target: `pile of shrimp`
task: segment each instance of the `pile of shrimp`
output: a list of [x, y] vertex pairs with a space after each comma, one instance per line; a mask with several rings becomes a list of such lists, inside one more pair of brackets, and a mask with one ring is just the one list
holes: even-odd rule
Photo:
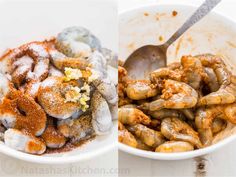
[[100, 41], [88, 30], [82, 27], [70, 27], [65, 29], [52, 39], [39, 42], [37, 41], [28, 43], [16, 48], [6, 51], [4, 55], [0, 57], [0, 140], [13, 149], [32, 154], [42, 154], [52, 150], [61, 150], [68, 145], [78, 145], [83, 141], [90, 139], [98, 135], [102, 135], [110, 133], [113, 125], [112, 120], [117, 118], [117, 105], [118, 99], [116, 86], [118, 85], [117, 74], [117, 55], [110, 50], [102, 47]]
[[129, 146], [144, 150], [167, 153], [174, 152], [182, 152], [189, 151], [205, 147], [211, 145], [214, 137], [220, 132], [225, 129], [228, 123], [236, 124], [236, 78], [229, 70], [221, 57], [209, 54], [205, 54], [194, 56], [182, 56], [181, 61], [169, 64], [167, 67], [158, 69], [150, 73], [148, 80], [133, 80], [129, 78], [125, 69], [120, 65], [118, 69], [119, 78], [118, 89], [119, 100], [118, 117], [119, 124], [118, 128], [119, 132], [119, 141]]

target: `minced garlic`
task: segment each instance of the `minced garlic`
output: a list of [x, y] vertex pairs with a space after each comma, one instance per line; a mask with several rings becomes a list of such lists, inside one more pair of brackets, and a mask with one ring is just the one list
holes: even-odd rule
[[65, 76], [65, 81], [76, 80], [82, 77], [82, 73], [79, 69], [75, 69], [67, 67], [65, 67], [65, 72], [66, 78]]

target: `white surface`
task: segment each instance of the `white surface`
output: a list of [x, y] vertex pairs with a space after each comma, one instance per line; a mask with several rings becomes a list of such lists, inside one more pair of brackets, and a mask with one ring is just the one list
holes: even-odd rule
[[[42, 40], [48, 37], [54, 36], [64, 28], [70, 26], [80, 25], [85, 27], [92, 31], [101, 41], [103, 46], [117, 51], [117, 45], [118, 41], [117, 34], [117, 6], [114, 0], [85, 0], [87, 1], [61, 0], [56, 1], [54, 0], [0, 0], [0, 20], [1, 24], [0, 33], [0, 54], [7, 48], [11, 48], [33, 40]], [[101, 170], [109, 171], [110, 169], [114, 171], [117, 167], [117, 156], [116, 151], [111, 149], [115, 147], [116, 132], [117, 128], [114, 126], [113, 132], [106, 136], [100, 136], [94, 140], [73, 151], [66, 153], [47, 155], [49, 157], [38, 156], [34, 156], [22, 153], [9, 148], [3, 147], [4, 145], [0, 143], [0, 151], [9, 155], [30, 161], [44, 163], [59, 163], [64, 165], [42, 165], [24, 162], [19, 160], [8, 157], [4, 155], [0, 154], [0, 160], [1, 164], [0, 172], [0, 176], [12, 176], [11, 172], [16, 176], [40, 176], [41, 173], [47, 176], [53, 176], [50, 171], [50, 168], [58, 170], [60, 172], [54, 172], [58, 175], [62, 174], [60, 167], [66, 167], [61, 170], [69, 170], [62, 176], [85, 176], [86, 172], [78, 172], [73, 175], [73, 171], [70, 171], [70, 167], [78, 168], [83, 167], [87, 167], [92, 169], [92, 175], [102, 176]], [[92, 156], [94, 159], [84, 162], [77, 162], [76, 164], [72, 164], [65, 165], [68, 162], [74, 162], [79, 160], [77, 159], [83, 160], [91, 158]], [[27, 172], [21, 170], [27, 169], [30, 170], [37, 167], [36, 171], [32, 170], [32, 175], [26, 173], [31, 173], [31, 171]], [[112, 172], [107, 174], [113, 176], [116, 172]], [[96, 156], [102, 154], [104, 155], [98, 157]], [[97, 173], [96, 168], [99, 168]], [[45, 170], [45, 173], [41, 172]]]
[[[128, 167], [130, 173], [125, 175], [119, 175], [122, 176], [236, 176], [236, 170], [234, 166], [234, 158], [236, 158], [236, 151], [235, 153], [236, 142], [235, 142], [229, 144], [225, 147], [211, 154], [204, 157], [205, 159], [204, 164], [205, 166], [203, 170], [196, 170], [197, 163], [195, 159], [176, 161], [164, 161], [152, 160], [134, 156], [123, 152], [119, 152], [119, 168]], [[203, 1], [178, 0], [174, 1], [166, 0], [119, 0], [119, 10], [123, 12], [123, 10], [144, 5], [156, 3], [174, 3], [195, 4], [199, 4]], [[234, 11], [236, 1], [224, 0], [216, 9], [218, 11], [235, 19], [236, 15]]]

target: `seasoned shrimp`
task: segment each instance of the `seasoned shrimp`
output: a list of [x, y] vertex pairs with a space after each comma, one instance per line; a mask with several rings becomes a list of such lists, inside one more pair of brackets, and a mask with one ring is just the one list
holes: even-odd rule
[[223, 105], [213, 106], [206, 108], [199, 108], [196, 113], [195, 123], [196, 123], [197, 128], [204, 129], [211, 128], [212, 124], [212, 121], [216, 118], [220, 118], [228, 121], [234, 124], [236, 124], [236, 103], [232, 103], [234, 104], [229, 104]]
[[93, 94], [93, 96], [91, 100], [92, 118], [92, 125], [94, 129], [96, 134], [99, 135], [108, 134], [110, 131], [112, 127], [112, 118], [108, 103], [106, 101], [98, 91], [96, 90]]
[[63, 95], [67, 88], [63, 83], [63, 78], [61, 77], [48, 77], [47, 79], [43, 81], [39, 89], [38, 96], [38, 100], [40, 104], [44, 109], [46, 113], [53, 117], [60, 119], [65, 119], [70, 117], [79, 110], [79, 106], [78, 103], [72, 102], [66, 102], [66, 98]]
[[6, 130], [5, 134], [4, 135], [4, 141], [6, 145], [14, 149], [28, 153], [33, 154], [42, 154], [44, 153], [46, 149], [46, 145], [45, 144], [41, 139], [37, 138], [30, 134], [26, 131], [22, 130], [22, 131], [15, 129], [9, 128], [11, 129]]
[[171, 68], [161, 68], [156, 70], [152, 72], [151, 72], [150, 76], [150, 80], [155, 83], [158, 83], [160, 79], [170, 79], [178, 81], [181, 81], [181, 73], [170, 69]]
[[207, 128], [205, 129], [198, 129], [199, 137], [201, 141], [201, 142], [204, 147], [207, 146], [211, 145], [213, 138], [213, 133], [211, 128]]
[[205, 67], [204, 69], [206, 73], [207, 74], [209, 79], [207, 84], [209, 87], [211, 92], [213, 92], [217, 91], [220, 87], [220, 86], [217, 79], [216, 75], [213, 69], [208, 67]]
[[11, 50], [10, 50], [4, 55], [0, 59], [0, 64], [3, 65], [0, 72], [4, 73], [5, 74], [10, 74], [12, 77], [12, 81], [18, 88], [25, 81], [39, 80], [40, 81], [44, 80], [47, 77], [49, 68], [49, 59], [48, 46], [50, 42], [51, 41], [45, 41], [43, 42], [33, 42], [23, 45], [18, 48]]
[[172, 80], [165, 80], [164, 83], [164, 89], [162, 90], [162, 94], [161, 98], [155, 101], [153, 101], [149, 103], [144, 103], [144, 104], [140, 106], [140, 108], [145, 110], [154, 111], [159, 110], [165, 108], [177, 109], [188, 108], [194, 107], [196, 104], [198, 99], [198, 95], [196, 91], [193, 88], [186, 84], [185, 83]]
[[170, 140], [185, 141], [190, 143], [197, 147], [197, 148], [201, 148], [202, 146], [202, 145], [198, 136], [198, 133], [194, 131], [192, 127], [191, 127], [186, 123], [177, 118], [166, 118], [162, 121], [161, 128], [161, 132], [166, 138]]
[[66, 139], [63, 135], [63, 134], [60, 133], [54, 125], [53, 123], [53, 119], [51, 118], [48, 119], [48, 123], [47, 127], [44, 132], [41, 136], [45, 143], [47, 147], [52, 148], [60, 148], [66, 143]]
[[193, 145], [187, 142], [181, 141], [167, 141], [156, 148], [155, 152], [173, 153], [174, 152], [183, 152], [190, 151], [194, 150], [194, 149]]
[[85, 140], [95, 135], [94, 128], [93, 130], [92, 123], [92, 116], [90, 115], [83, 115], [76, 118], [71, 118], [63, 120], [58, 121], [58, 123], [57, 127], [60, 133], [62, 133], [65, 137], [70, 138], [71, 138], [73, 143], [76, 143], [82, 140]]
[[159, 90], [156, 86], [156, 85], [149, 83], [151, 82], [146, 80], [140, 81], [142, 80], [136, 80], [138, 81], [130, 82], [129, 82], [125, 90], [128, 97], [133, 100], [139, 100], [146, 99], [150, 97], [156, 96], [158, 94]]
[[148, 114], [152, 116], [150, 117], [157, 119], [161, 119], [169, 117], [176, 117], [181, 119], [185, 119], [185, 116], [180, 112], [182, 111], [171, 109], [160, 109], [162, 110], [153, 111], [149, 111]]
[[118, 108], [118, 120], [123, 124], [133, 125], [141, 123], [146, 125], [150, 124], [151, 120], [150, 118], [141, 111], [135, 108], [128, 108], [120, 107], [122, 108]]
[[212, 132], [215, 134], [219, 133], [221, 131], [226, 128], [227, 123], [226, 122], [225, 120], [219, 118], [215, 118], [212, 123]]
[[218, 81], [221, 87], [222, 85], [223, 87], [228, 85], [232, 82], [230, 80], [231, 74], [226, 67], [225, 63], [223, 61], [219, 56], [208, 54], [202, 54], [204, 55], [200, 55], [196, 56], [201, 62], [203, 66], [212, 68], [214, 71], [216, 75]]
[[64, 71], [65, 68], [68, 67], [76, 69], [86, 70], [85, 69], [90, 66], [89, 62], [84, 58], [80, 57], [76, 57], [74, 58], [68, 57], [62, 53], [57, 50], [52, 46], [48, 50], [50, 56], [50, 60], [56, 68], [62, 71]]
[[200, 60], [196, 57], [188, 56], [183, 56], [181, 59], [181, 64], [183, 68], [183, 75], [182, 77], [184, 82], [187, 83], [192, 87], [197, 90], [200, 88], [201, 81], [203, 80], [207, 77], [206, 73], [205, 73], [202, 65]]
[[0, 120], [5, 127], [8, 128], [24, 129], [28, 131], [32, 134], [36, 136], [40, 136], [44, 131], [46, 127], [46, 115], [43, 109], [36, 103], [34, 99], [27, 95], [25, 95], [20, 92], [15, 92], [13, 96], [12, 94], [10, 98], [4, 98], [2, 104], [0, 104]]
[[198, 104], [201, 106], [204, 105], [223, 104], [227, 104], [235, 102], [236, 98], [235, 96], [236, 94], [236, 87], [234, 83], [232, 83], [231, 73], [228, 70], [225, 65], [223, 61], [220, 57], [211, 55], [209, 54], [205, 54], [207, 55], [202, 55], [197, 57], [202, 61], [203, 66], [209, 67], [213, 69], [215, 73], [220, 86], [219, 90], [211, 93], [205, 96], [200, 99]]
[[70, 57], [88, 57], [89, 55], [94, 49], [99, 50], [101, 49], [101, 45], [99, 40], [88, 30], [82, 27], [78, 27], [74, 26], [76, 27], [70, 27], [65, 29], [60, 33], [58, 35], [56, 39], [56, 45], [57, 49], [66, 55]]
[[155, 148], [161, 144], [165, 142], [165, 140], [163, 136], [160, 132], [153, 130], [141, 124], [135, 124], [137, 125], [132, 125], [127, 127], [128, 130], [132, 133], [144, 143], [149, 146]]
[[136, 148], [138, 144], [134, 136], [119, 122], [118, 123], [118, 127], [119, 131], [118, 134], [118, 138], [119, 142], [120, 142], [129, 146], [134, 147]]

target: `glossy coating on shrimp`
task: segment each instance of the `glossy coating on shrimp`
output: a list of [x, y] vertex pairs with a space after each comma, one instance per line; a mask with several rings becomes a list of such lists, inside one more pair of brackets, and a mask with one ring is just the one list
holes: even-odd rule
[[192, 127], [191, 127], [186, 123], [177, 118], [166, 118], [162, 121], [161, 128], [161, 132], [167, 139], [172, 140], [184, 141], [188, 142], [192, 144], [198, 148], [201, 148], [202, 146], [202, 145], [198, 136], [198, 132], [194, 131]]
[[139, 107], [141, 108], [141, 109], [153, 111], [159, 110], [165, 108], [179, 109], [186, 108], [190, 108], [195, 106], [197, 102], [198, 98], [198, 94], [197, 93], [193, 88], [186, 84], [185, 83], [172, 80], [165, 80], [162, 92], [162, 94], [161, 98], [155, 101], [153, 101], [149, 103], [145, 103]]
[[129, 82], [126, 88], [125, 89], [127, 95], [130, 99], [135, 100], [140, 100], [145, 99], [156, 96], [158, 94], [159, 90], [156, 85], [152, 84], [148, 81], [145, 80], [141, 81], [141, 80], [139, 81]]
[[118, 141], [129, 146], [134, 147], [136, 148], [138, 144], [135, 138], [124, 126], [121, 122], [118, 122]]
[[146, 125], [150, 124], [151, 120], [148, 116], [138, 109], [134, 108], [130, 108], [120, 107], [122, 108], [118, 108], [118, 120], [123, 124], [133, 125], [141, 123]]
[[194, 149], [193, 145], [187, 142], [181, 141], [168, 141], [164, 143], [159, 146], [155, 149], [155, 152], [172, 153], [175, 152], [183, 152], [190, 151], [194, 150]]
[[144, 143], [149, 146], [155, 148], [161, 144], [165, 142], [165, 140], [162, 134], [159, 132], [149, 128], [144, 125], [140, 124], [135, 124], [137, 125], [132, 125], [127, 127], [128, 130], [136, 136]]

